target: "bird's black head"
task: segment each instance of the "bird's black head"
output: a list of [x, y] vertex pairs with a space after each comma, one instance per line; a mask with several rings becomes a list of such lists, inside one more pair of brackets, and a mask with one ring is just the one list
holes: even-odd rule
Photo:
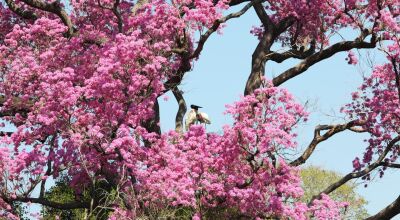
[[195, 110], [198, 110], [199, 108], [203, 108], [202, 107], [195, 105], [192, 104], [190, 107]]

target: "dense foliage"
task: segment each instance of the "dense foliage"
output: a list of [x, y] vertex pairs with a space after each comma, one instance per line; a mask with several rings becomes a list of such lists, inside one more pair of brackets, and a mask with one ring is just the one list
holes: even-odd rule
[[[334, 200], [327, 195], [355, 177], [368, 179], [371, 172], [400, 167], [397, 162], [399, 134], [399, 31], [400, 0], [252, 0], [193, 0], [137, 0], [74, 0], [65, 2], [42, 0], [6, 0], [0, 4], [0, 71], [1, 117], [5, 123], [16, 127], [15, 132], [4, 133], [0, 141], [0, 214], [9, 219], [18, 218], [12, 206], [15, 202], [43, 204], [47, 208], [63, 210], [83, 209], [89, 218], [105, 212], [110, 219], [131, 219], [152, 214], [148, 210], [186, 207], [194, 220], [207, 218], [207, 210], [220, 209], [233, 210], [244, 218], [338, 219], [348, 203]], [[227, 107], [226, 113], [233, 117], [235, 123], [224, 127], [222, 134], [208, 133], [202, 125], [193, 125], [185, 133], [182, 128], [182, 120], [186, 107], [182, 92], [178, 88], [184, 76], [200, 56], [210, 35], [220, 30], [224, 23], [247, 12], [252, 7], [259, 18], [251, 32], [260, 40], [251, 58], [251, 70], [242, 98]], [[340, 52], [348, 51], [348, 64], [357, 64], [357, 58], [351, 49], [365, 49], [378, 47], [387, 54], [388, 63], [376, 66], [371, 76], [367, 77], [359, 92], [353, 95], [354, 101], [342, 109], [351, 121], [338, 125], [317, 125], [314, 138], [304, 153], [292, 161], [284, 156], [285, 151], [297, 148], [294, 129], [299, 122], [307, 119], [307, 112], [281, 84], [303, 73], [311, 66]], [[314, 196], [306, 203], [299, 200], [303, 194], [298, 166], [305, 162], [319, 143], [344, 130], [369, 133], [371, 137], [362, 160], [356, 158], [353, 163], [355, 170]], [[179, 104], [176, 120], [176, 131], [161, 133], [159, 122], [159, 108], [157, 98], [171, 90]], [[49, 178], [59, 180], [66, 176], [74, 195], [69, 201], [58, 202], [47, 196], [46, 183]], [[270, 62], [280, 63], [289, 59], [299, 59], [299, 64], [270, 79], [264, 79], [265, 63]], [[396, 202], [371, 219], [387, 218], [397, 214], [400, 201]], [[359, 35], [354, 39], [339, 41], [334, 37], [348, 28]], [[240, 11], [224, 16], [231, 7], [244, 4]], [[35, 188], [40, 191], [38, 197], [31, 195]]]

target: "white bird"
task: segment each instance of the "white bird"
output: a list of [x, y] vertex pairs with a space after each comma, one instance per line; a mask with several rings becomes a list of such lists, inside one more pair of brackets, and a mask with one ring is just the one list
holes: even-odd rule
[[198, 109], [203, 107], [201, 107], [196, 105], [191, 105], [191, 109], [192, 108], [188, 113], [185, 121], [185, 125], [186, 131], [188, 131], [190, 126], [197, 123], [211, 124], [211, 121], [208, 115], [209, 114], [207, 114], [203, 112], [199, 112]]

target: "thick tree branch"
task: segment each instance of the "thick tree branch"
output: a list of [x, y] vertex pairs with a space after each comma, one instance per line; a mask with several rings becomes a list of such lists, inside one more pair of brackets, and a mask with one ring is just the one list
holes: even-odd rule
[[393, 163], [389, 162], [382, 162], [378, 165], [381, 166], [393, 168], [397, 168], [398, 169], [400, 168], [400, 164]]
[[395, 57], [391, 57], [391, 61], [393, 68], [395, 76], [395, 81], [397, 89], [398, 95], [399, 100], [400, 98], [400, 77], [399, 72], [397, 66], [396, 58]]
[[292, 16], [288, 16], [286, 17], [279, 22], [276, 28], [277, 28], [277, 32], [280, 34], [284, 32], [291, 26], [295, 23], [296, 20], [297, 19]]
[[337, 43], [331, 46], [326, 49], [312, 55], [308, 57], [294, 67], [287, 70], [279, 75], [273, 79], [273, 85], [278, 86], [282, 84], [292, 78], [293, 78], [307, 70], [308, 68], [317, 63], [334, 55], [339, 52], [347, 51], [356, 48], [375, 48], [377, 41], [373, 36], [370, 42], [360, 41], [361, 40], [349, 41], [345, 41]]
[[[305, 163], [307, 159], [311, 156], [318, 144], [328, 139], [334, 135], [340, 132], [347, 130], [349, 130], [357, 132], [361, 132], [365, 131], [361, 128], [355, 126], [360, 126], [364, 124], [364, 122], [356, 120], [344, 124], [332, 125], [320, 125], [316, 127], [314, 133], [314, 137], [313, 139], [307, 148], [300, 157], [290, 163], [293, 166], [298, 166]], [[327, 130], [327, 132], [321, 135], [321, 131], [325, 131], [323, 130]]]
[[73, 24], [71, 20], [66, 12], [61, 6], [58, 0], [51, 3], [41, 2], [43, 1], [37, 0], [22, 0], [24, 3], [34, 8], [49, 12], [57, 15], [68, 28], [68, 30], [66, 34], [67, 37], [72, 37], [75, 31]]
[[177, 87], [176, 87], [172, 89], [172, 91], [178, 103], [179, 108], [178, 109], [175, 120], [175, 130], [180, 133], [183, 133], [183, 119], [185, 114], [187, 110], [187, 108], [185, 100], [182, 94], [182, 91]]
[[113, 6], [112, 10], [117, 19], [118, 28], [118, 32], [121, 33], [123, 32], [123, 22], [120, 10], [119, 9], [120, 0], [116, 0]]
[[90, 204], [87, 202], [81, 202], [77, 201], [65, 203], [61, 203], [48, 200], [44, 198], [38, 198], [22, 197], [18, 197], [14, 199], [10, 199], [3, 196], [2, 197], [2, 198], [5, 202], [10, 203], [15, 201], [27, 203], [28, 202], [40, 204], [49, 207], [57, 209], [65, 210], [78, 209], [84, 208], [86, 209], [90, 208]]
[[316, 199], [320, 198], [321, 194], [328, 194], [332, 192], [349, 181], [349, 180], [361, 177], [366, 175], [375, 169], [380, 166], [384, 166], [386, 164], [381, 162], [386, 158], [386, 156], [397, 143], [399, 140], [400, 142], [400, 136], [396, 137], [390, 141], [382, 153], [376, 161], [368, 166], [364, 169], [360, 171], [356, 172], [353, 172], [348, 174], [338, 181], [334, 183], [328, 187], [318, 195], [312, 197], [311, 201], [308, 203], [310, 204]]
[[111, 10], [116, 17], [117, 18], [118, 32], [118, 33], [122, 33], [123, 31], [123, 21], [121, 13], [119, 9], [120, 1], [121, 0], [116, 0], [113, 5], [113, 7], [107, 7], [101, 4], [100, 0], [97, 0], [97, 3], [100, 8], [108, 10]]
[[[56, 135], [53, 135], [50, 142], [49, 150], [47, 162], [47, 169], [44, 175], [47, 177], [48, 176], [52, 173], [52, 159], [51, 161], [54, 152], [53, 150], [56, 139]], [[39, 197], [40, 198], [44, 198], [45, 192], [45, 187], [47, 179], [46, 178], [41, 181], [41, 183]]]
[[398, 198], [389, 205], [376, 214], [365, 219], [366, 220], [383, 220], [390, 219], [399, 214], [400, 212], [400, 195]]
[[265, 58], [266, 56], [269, 52], [272, 45], [274, 41], [274, 36], [272, 32], [264, 32], [264, 33], [260, 41], [252, 55], [252, 63], [251, 72], [246, 83], [245, 92], [244, 90], [244, 95], [248, 95], [250, 94], [260, 87], [262, 83], [262, 77], [264, 76], [265, 70]]
[[[181, 83], [186, 72], [190, 71], [191, 69], [191, 60], [187, 51], [183, 49], [182, 53], [179, 54], [181, 58], [181, 64], [179, 68], [174, 75], [169, 78], [164, 84], [165, 89], [160, 95], [160, 96], [163, 94], [176, 87]], [[179, 45], [183, 47], [181, 48], [185, 48], [188, 46], [184, 45]]]
[[14, 0], [5, 0], [6, 3], [9, 9], [21, 17], [25, 19], [34, 20], [38, 19], [37, 18], [37, 16], [34, 12], [25, 10], [17, 6], [13, 1]]
[[164, 91], [158, 96], [160, 96], [173, 89], [179, 85], [182, 81], [185, 74], [187, 72], [191, 69], [191, 63], [187, 53], [186, 51], [184, 54], [181, 54], [182, 62], [180, 67], [177, 72], [164, 83]]
[[245, 2], [248, 2], [252, 0], [231, 0], [229, 4], [229, 6], [233, 6], [241, 4]]
[[[252, 63], [251, 72], [245, 86], [244, 95], [250, 94], [260, 87], [263, 81], [262, 79], [265, 73], [265, 64], [267, 60], [269, 54], [271, 54], [271, 48], [277, 37], [284, 32], [293, 24], [293, 19], [286, 18], [276, 24], [270, 24], [269, 27], [271, 29], [265, 29], [263, 35], [260, 40], [255, 50], [252, 55]], [[262, 20], [262, 14], [260, 18]]]
[[288, 51], [281, 53], [273, 52], [267, 55], [266, 60], [271, 60], [278, 63], [281, 63], [286, 60], [290, 58], [303, 59], [304, 59], [310, 56], [315, 53], [315, 40], [313, 44], [312, 42], [310, 48], [305, 51], [303, 51], [300, 49], [292, 49]]
[[277, 28], [276, 27], [274, 23], [268, 15], [265, 10], [261, 3], [262, 2], [258, 2], [254, 3], [254, 8], [256, 12], [256, 13], [263, 25], [267, 32], [268, 31], [273, 31]]
[[[160, 120], [159, 101], [156, 99], [154, 103], [153, 109], [154, 111], [154, 116], [151, 118], [147, 120], [142, 123], [143, 127], [145, 127], [148, 132], [154, 132], [158, 134], [161, 134], [161, 129], [159, 124]], [[147, 142], [146, 140], [145, 143], [148, 147], [149, 146]]]

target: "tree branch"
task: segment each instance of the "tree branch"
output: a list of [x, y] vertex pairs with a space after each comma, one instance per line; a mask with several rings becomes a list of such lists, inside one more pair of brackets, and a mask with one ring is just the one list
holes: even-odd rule
[[[305, 163], [307, 159], [311, 156], [318, 144], [328, 139], [334, 135], [340, 132], [347, 130], [349, 130], [357, 132], [364, 132], [364, 130], [359, 128], [354, 127], [356, 126], [360, 126], [364, 124], [365, 124], [365, 122], [361, 122], [357, 120], [343, 124], [333, 125], [318, 125], [315, 129], [314, 133], [314, 137], [313, 139], [307, 148], [300, 157], [290, 163], [290, 165], [294, 166], [298, 166]], [[328, 130], [327, 132], [322, 135], [321, 136], [321, 131], [323, 131], [324, 130]]]
[[[181, 58], [181, 64], [179, 68], [174, 75], [169, 78], [164, 84], [164, 90], [160, 95], [160, 96], [165, 93], [179, 85], [182, 81], [185, 74], [187, 72], [191, 70], [191, 60], [187, 51], [183, 49], [179, 54]], [[180, 45], [181, 48], [186, 48], [189, 46], [185, 45]]]
[[[47, 169], [45, 173], [45, 175], [46, 177], [50, 175], [52, 172], [51, 162], [52, 162], [51, 158], [54, 151], [53, 150], [56, 139], [56, 135], [52, 135], [54, 136], [51, 138], [49, 150], [47, 162]], [[47, 179], [46, 178], [41, 181], [41, 183], [39, 197], [40, 198], [44, 198], [45, 192], [45, 187]]]
[[365, 219], [366, 220], [377, 220], [390, 219], [400, 213], [400, 195], [398, 198], [389, 205], [376, 214]]
[[64, 210], [79, 209], [83, 208], [86, 209], [90, 208], [90, 204], [87, 202], [81, 202], [77, 201], [65, 203], [54, 202], [46, 199], [44, 198], [38, 198], [22, 197], [18, 197], [14, 199], [10, 199], [3, 196], [2, 197], [2, 198], [5, 202], [10, 203], [15, 201], [27, 203], [28, 202], [40, 204], [52, 208]]
[[37, 16], [34, 12], [25, 10], [19, 7], [11, 0], [5, 0], [6, 3], [9, 9], [21, 17], [25, 19], [34, 20], [38, 19], [37, 18]]
[[399, 101], [400, 99], [400, 85], [399, 72], [397, 68], [397, 63], [395, 58], [393, 57], [391, 57], [391, 63], [392, 63], [395, 76], [395, 80], [398, 94]]
[[349, 41], [345, 41], [337, 43], [331, 46], [326, 49], [312, 55], [307, 58], [294, 67], [287, 70], [279, 75], [273, 79], [273, 85], [278, 86], [282, 84], [292, 78], [293, 78], [307, 70], [311, 66], [321, 61], [330, 57], [339, 52], [347, 51], [356, 48], [375, 48], [377, 40], [373, 36], [370, 42], [361, 41], [359, 40]]
[[252, 0], [231, 0], [229, 4], [229, 6], [233, 6], [241, 4], [245, 2], [248, 2]]
[[[252, 63], [251, 72], [247, 81], [245, 89], [244, 94], [245, 95], [251, 94], [253, 92], [261, 86], [263, 81], [262, 79], [265, 73], [265, 64], [267, 60], [269, 54], [271, 54], [271, 48], [277, 37], [284, 32], [293, 24], [293, 20], [288, 18], [283, 18], [275, 27], [275, 24], [269, 24], [269, 28], [265, 29], [263, 35], [260, 40], [255, 50], [252, 55]], [[263, 16], [261, 15], [260, 20]]]
[[175, 120], [175, 130], [180, 133], [183, 133], [183, 119], [185, 114], [187, 110], [187, 108], [185, 100], [182, 94], [182, 91], [177, 87], [176, 87], [172, 89], [172, 91], [178, 103], [179, 108], [178, 109]]
[[265, 10], [260, 1], [254, 3], [254, 8], [256, 12], [256, 13], [263, 25], [267, 32], [268, 31], [273, 31], [277, 28], [276, 27], [274, 23], [268, 15]]
[[305, 51], [304, 51], [297, 49], [292, 49], [288, 51], [286, 51], [282, 53], [273, 52], [267, 55], [266, 60], [271, 60], [278, 63], [281, 63], [286, 60], [290, 58], [303, 59], [304, 59], [310, 56], [315, 53], [315, 42], [314, 40], [311, 44], [310, 48]]
[[261, 1], [262, 0], [254, 0], [256, 1], [252, 1], [245, 6], [239, 11], [235, 13], [232, 13], [226, 16], [215, 21], [211, 28], [208, 29], [206, 33], [201, 36], [196, 49], [195, 50], [191, 56], [190, 54], [190, 58], [197, 58], [202, 50], [206, 41], [211, 35], [213, 33], [218, 30], [219, 26], [229, 20], [233, 18], [237, 18], [239, 17], [248, 11], [253, 5], [254, 4]]
[[58, 1], [53, 1], [55, 2], [49, 3], [43, 2], [39, 0], [21, 0], [21, 1], [30, 6], [34, 8], [49, 12], [57, 15], [68, 28], [68, 30], [66, 34], [66, 37], [72, 37], [75, 31], [71, 20], [65, 10], [63, 9]]
[[118, 10], [119, 3], [120, 5], [120, 0], [116, 0], [116, 1], [113, 6], [112, 11], [117, 18], [118, 30], [119, 33], [122, 33], [123, 31], [123, 22], [121, 14], [119, 8]]
[[328, 187], [323, 191], [317, 195], [312, 197], [311, 201], [308, 203], [311, 204], [315, 199], [319, 199], [321, 196], [321, 194], [328, 194], [332, 192], [349, 181], [349, 180], [357, 178], [364, 176], [372, 171], [376, 168], [380, 166], [384, 166], [385, 163], [382, 163], [386, 156], [389, 152], [395, 145], [399, 140], [400, 142], [400, 136], [397, 136], [389, 142], [387, 146], [383, 152], [376, 161], [368, 166], [364, 169], [362, 170], [357, 172], [353, 172], [348, 174], [338, 181], [334, 183]]
[[[145, 127], [148, 132], [153, 132], [157, 134], [161, 134], [161, 129], [159, 123], [160, 122], [160, 118], [159, 103], [157, 99], [154, 102], [153, 110], [154, 112], [154, 116], [145, 121], [143, 121], [142, 126]], [[149, 144], [146, 140], [145, 143], [148, 147], [150, 143]]]
[[382, 162], [378, 165], [381, 166], [393, 168], [398, 168], [396, 169], [400, 168], [400, 164], [393, 163], [389, 162]]
[[250, 94], [260, 87], [262, 83], [262, 77], [264, 76], [265, 72], [265, 58], [269, 52], [275, 38], [272, 32], [264, 32], [263, 36], [262, 37], [252, 55], [252, 61], [251, 72], [247, 80], [246, 85], [244, 92], [244, 95], [248, 95]]
[[293, 25], [296, 20], [297, 19], [292, 16], [288, 16], [284, 18], [278, 23], [278, 24], [276, 28], [277, 28], [277, 32], [280, 34], [286, 31], [289, 27]]
[[101, 4], [100, 0], [97, 0], [97, 3], [100, 8], [107, 10], [111, 10], [116, 17], [117, 18], [118, 32], [118, 33], [122, 33], [123, 31], [123, 21], [120, 10], [119, 11], [120, 0], [116, 0], [113, 5], [113, 7], [107, 7]]

